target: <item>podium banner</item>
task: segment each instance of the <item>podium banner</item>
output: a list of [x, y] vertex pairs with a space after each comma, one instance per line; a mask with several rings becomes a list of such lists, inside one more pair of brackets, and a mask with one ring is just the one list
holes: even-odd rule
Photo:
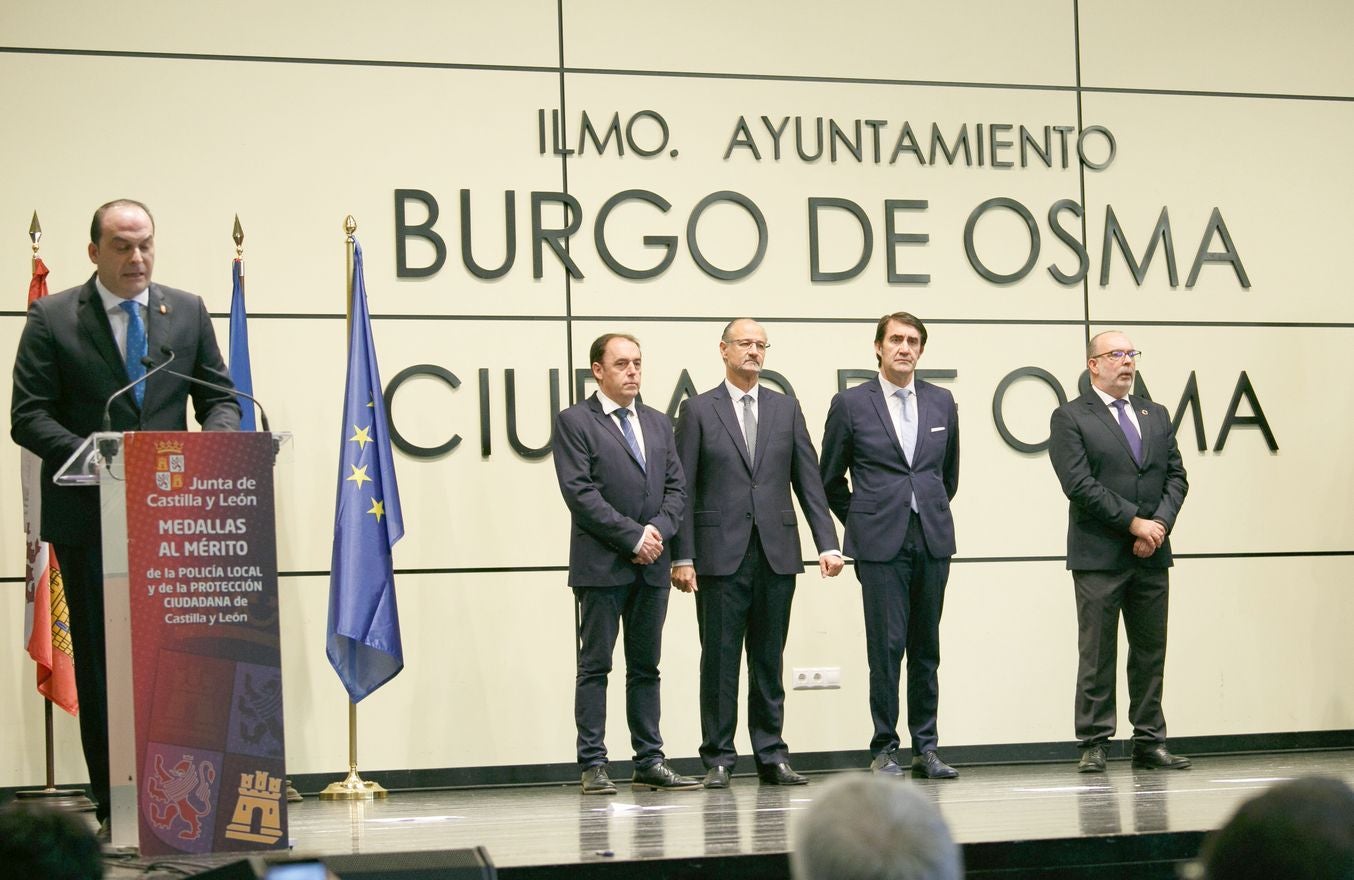
[[135, 432], [125, 435], [126, 504], [140, 852], [147, 855], [277, 849], [288, 845], [273, 486], [273, 437], [266, 433]]

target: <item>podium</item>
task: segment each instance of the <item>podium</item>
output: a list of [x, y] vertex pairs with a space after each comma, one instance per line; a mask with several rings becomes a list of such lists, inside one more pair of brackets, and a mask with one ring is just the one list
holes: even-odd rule
[[112, 845], [154, 855], [283, 849], [288, 845], [273, 483], [273, 462], [290, 435], [255, 432], [142, 432], [92, 434], [53, 477], [56, 484], [99, 491], [104, 579]]

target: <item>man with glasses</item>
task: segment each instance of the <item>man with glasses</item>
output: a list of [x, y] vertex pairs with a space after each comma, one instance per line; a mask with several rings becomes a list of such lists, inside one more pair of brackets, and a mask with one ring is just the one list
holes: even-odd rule
[[676, 428], [676, 443], [691, 500], [674, 542], [671, 582], [680, 590], [695, 593], [701, 643], [700, 702], [705, 788], [726, 789], [737, 755], [734, 745], [741, 657], [745, 640], [748, 658], [748, 729], [759, 778], [767, 784], [800, 785], [808, 781], [792, 769], [782, 735], [784, 692], [781, 667], [797, 573], [803, 570], [798, 523], [791, 501], [791, 488], [798, 497], [819, 553], [820, 575], [836, 576], [844, 566], [817, 466], [817, 457], [798, 401], [758, 384], [769, 343], [764, 328], [753, 319], [732, 320], [724, 329], [719, 346], [727, 377], [718, 386], [683, 403]]
[[824, 435], [821, 474], [831, 509], [845, 525], [844, 551], [856, 560], [856, 572], [862, 586], [869, 679], [869, 701], [874, 730], [870, 745], [873, 773], [896, 777], [905, 774], [895, 755], [901, 744], [897, 729], [901, 662], [907, 656], [907, 714], [913, 775], [933, 779], [958, 777], [958, 772], [937, 755], [939, 626], [951, 559], [957, 549], [950, 503], [957, 491], [959, 472], [959, 429], [956, 402], [949, 391], [916, 378], [915, 371], [928, 339], [923, 321], [904, 311], [880, 318], [874, 344], [880, 375], [835, 395], [830, 405]]
[[1169, 569], [1173, 564], [1169, 536], [1189, 487], [1170, 416], [1163, 406], [1130, 394], [1140, 353], [1123, 333], [1108, 330], [1090, 339], [1087, 348], [1090, 389], [1054, 411], [1051, 418], [1050, 460], [1070, 503], [1066, 567], [1072, 571], [1078, 612], [1079, 662], [1074, 724], [1081, 751], [1079, 772], [1104, 772], [1108, 741], [1116, 730], [1116, 655], [1121, 611], [1129, 645], [1127, 671], [1133, 739], [1132, 764], [1149, 769], [1188, 769], [1190, 760], [1167, 751], [1166, 726], [1161, 706], [1166, 647]]

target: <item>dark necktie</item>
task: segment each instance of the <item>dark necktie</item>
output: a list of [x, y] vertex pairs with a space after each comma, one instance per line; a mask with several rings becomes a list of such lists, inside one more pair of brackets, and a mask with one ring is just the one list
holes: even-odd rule
[[1140, 434], [1126, 412], [1127, 401], [1123, 399], [1114, 400], [1112, 404], [1117, 410], [1117, 416], [1119, 424], [1127, 440], [1135, 462], [1141, 465], [1142, 457], [1142, 448]]
[[755, 456], [757, 437], [757, 420], [753, 408], [754, 398], [749, 394], [745, 394], [741, 399], [743, 407], [743, 429], [749, 456], [749, 461], [755, 463]]
[[[139, 305], [135, 301], [127, 300], [118, 304], [128, 316], [125, 362], [128, 379], [134, 382], [145, 376], [146, 368], [141, 360], [146, 357], [148, 349], [146, 332]], [[132, 392], [139, 407], [143, 402], [146, 384], [142, 382], [134, 387]]]
[[631, 411], [626, 408], [618, 408], [614, 413], [620, 420], [621, 431], [630, 451], [642, 470], [646, 470], [643, 453], [640, 447], [633, 429], [629, 421]]

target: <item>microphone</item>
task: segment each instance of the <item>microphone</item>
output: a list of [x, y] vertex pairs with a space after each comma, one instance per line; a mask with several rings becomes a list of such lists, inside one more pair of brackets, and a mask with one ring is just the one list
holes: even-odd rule
[[149, 357], [143, 357], [140, 362], [148, 369], [144, 375], [120, 389], [108, 398], [104, 408], [102, 422], [102, 431], [107, 432], [111, 430], [111, 405], [116, 399], [149, 379], [151, 375], [164, 369], [175, 359], [175, 353], [167, 346], [163, 346], [161, 350], [168, 355], [168, 359], [158, 365], [154, 365]]
[[[166, 370], [167, 374], [180, 378], [191, 383], [201, 385], [223, 393], [227, 393], [234, 397], [247, 399], [257, 407], [263, 432], [271, 433], [266, 413], [260, 402], [251, 395], [237, 389], [225, 386], [172, 370]], [[161, 367], [167, 366], [173, 360], [174, 352], [167, 344], [161, 347], [161, 353], [169, 355], [169, 359], [163, 363]]]

